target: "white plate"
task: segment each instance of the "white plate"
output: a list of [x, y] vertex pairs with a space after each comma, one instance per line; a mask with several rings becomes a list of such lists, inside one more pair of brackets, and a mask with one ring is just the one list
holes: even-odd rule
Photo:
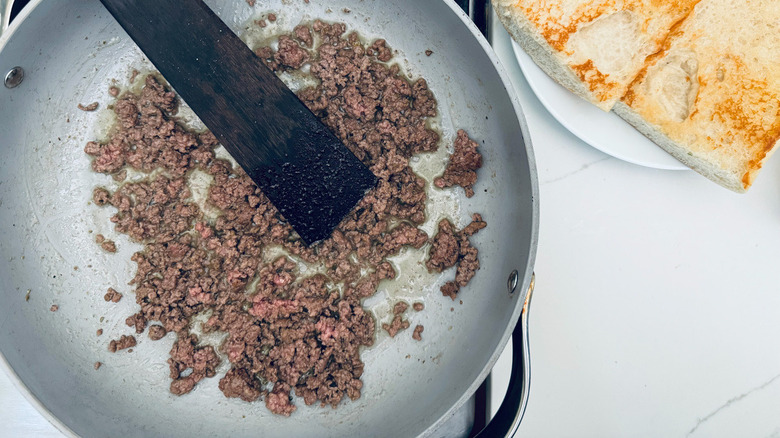
[[596, 149], [622, 160], [646, 167], [669, 170], [689, 170], [689, 168], [677, 160], [636, 130], [629, 124], [612, 112], [606, 113], [572, 93], [549, 77], [545, 72], [541, 70], [516, 42], [512, 41], [512, 46], [518, 62], [529, 85], [546, 109], [565, 127], [575, 135]]

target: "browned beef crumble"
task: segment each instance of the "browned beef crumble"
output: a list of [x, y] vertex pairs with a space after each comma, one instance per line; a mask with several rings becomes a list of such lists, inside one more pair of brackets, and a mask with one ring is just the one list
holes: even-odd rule
[[446, 219], [440, 220], [437, 234], [434, 236], [426, 266], [430, 272], [440, 272], [457, 264], [455, 281], [450, 281], [441, 287], [442, 294], [449, 297], [454, 301], [461, 287], [466, 286], [479, 268], [478, 250], [470, 244], [469, 238], [487, 225], [479, 214], [473, 214], [471, 223], [462, 230], [455, 231], [453, 225]]
[[98, 108], [99, 104], [98, 102], [94, 102], [87, 105], [80, 104], [80, 103], [77, 105], [78, 109], [82, 110], [83, 111], [90, 112], [94, 111]]
[[103, 332], [103, 329], [99, 329], [96, 331], [96, 335], [98, 336], [102, 336]]
[[57, 312], [59, 310], [59, 306], [55, 304], [51, 306], [50, 309], [51, 312]]
[[97, 370], [102, 366], [102, 363], [100, 362], [95, 362], [94, 365], [94, 369]]
[[403, 319], [403, 313], [405, 313], [408, 308], [408, 304], [402, 301], [399, 301], [394, 305], [393, 312], [394, 317], [390, 324], [382, 324], [382, 328], [387, 331], [390, 337], [395, 337], [398, 332], [407, 329], [410, 325], [409, 321]]
[[403, 319], [402, 315], [395, 315], [392, 321], [388, 324], [386, 323], [382, 324], [382, 328], [388, 333], [391, 338], [396, 337], [397, 333], [408, 328], [409, 328], [410, 324], [408, 320]]
[[96, 243], [98, 243], [105, 251], [113, 253], [116, 252], [116, 243], [111, 240], [106, 239], [102, 234], [97, 234], [95, 238]]
[[107, 292], [104, 296], [104, 300], [108, 302], [109, 301], [114, 302], [112, 303], [117, 303], [122, 299], [123, 295], [114, 289], [109, 287]]
[[247, 369], [241, 368], [232, 368], [219, 383], [219, 388], [227, 398], [240, 398], [245, 401], [252, 402], [260, 398], [264, 394], [268, 393], [262, 389], [262, 384], [255, 377], [251, 376]]
[[111, 86], [108, 91], [111, 96], [113, 97], [117, 97], [120, 93], [120, 89], [119, 88], [115, 86]]
[[424, 304], [421, 302], [415, 302], [413, 305], [413, 309], [417, 312], [422, 311], [424, 308]]
[[106, 240], [101, 243], [101, 248], [107, 252], [111, 253], [115, 253], [117, 250], [116, 243], [111, 240]]
[[136, 340], [134, 336], [123, 335], [117, 340], [111, 340], [109, 344], [109, 351], [113, 353], [118, 351], [132, 347], [136, 346]]
[[296, 39], [302, 43], [306, 47], [311, 48], [314, 44], [312, 35], [311, 30], [308, 26], [303, 25], [299, 25], [294, 28], [293, 33]]
[[150, 339], [155, 340], [159, 340], [163, 338], [167, 333], [166, 329], [163, 326], [154, 324], [156, 325], [150, 325], [148, 331], [148, 335]]
[[125, 319], [126, 326], [135, 328], [136, 333], [139, 334], [143, 333], [146, 328], [147, 322], [145, 315], [143, 313], [139, 312]]
[[421, 341], [422, 339], [421, 335], [424, 330], [424, 326], [422, 325], [417, 325], [414, 329], [412, 336], [413, 339], [417, 341]]
[[124, 182], [127, 177], [127, 171], [128, 170], [125, 169], [113, 174], [112, 177], [115, 181], [120, 182]]
[[464, 188], [467, 197], [471, 198], [474, 194], [473, 186], [477, 180], [477, 176], [476, 172], [482, 165], [482, 156], [477, 150], [477, 143], [469, 138], [465, 131], [459, 129], [454, 145], [454, 153], [450, 156], [450, 160], [443, 175], [434, 180], [435, 185], [440, 188], [451, 187], [454, 185], [458, 185]]
[[197, 337], [193, 334], [182, 334], [173, 345], [168, 362], [170, 370], [170, 376], [173, 380], [170, 386], [171, 394], [180, 395], [190, 392], [199, 381], [207, 377], [213, 377], [216, 373], [216, 368], [220, 361], [212, 346], [198, 346]]
[[[289, 416], [296, 408], [291, 395], [302, 398], [304, 403], [337, 406], [344, 397], [360, 398], [364, 365], [360, 357], [360, 347], [374, 344], [375, 320], [361, 305], [362, 300], [375, 294], [380, 281], [397, 275], [386, 259], [407, 247], [421, 248], [430, 237], [417, 227], [425, 222], [426, 182], [408, 166], [414, 154], [436, 151], [440, 135], [427, 127], [427, 119], [436, 115], [436, 103], [423, 78], [410, 83], [395, 65], [387, 65], [394, 55], [383, 39], [365, 47], [354, 32], [347, 35], [345, 25], [316, 21], [279, 38], [279, 49], [259, 48], [255, 52], [275, 71], [296, 69], [307, 63], [320, 85], [299, 91], [299, 97], [381, 180], [326, 240], [307, 248], [285, 220], [243, 171], [216, 157], [217, 139], [210, 133], [191, 134], [175, 117], [178, 103], [175, 95], [150, 74], [140, 95], [125, 93], [112, 105], [119, 123], [108, 143], [88, 142], [84, 151], [93, 157], [92, 170], [114, 175], [130, 169], [150, 174], [146, 180], [125, 183], [112, 193], [95, 190], [92, 197], [97, 205], [109, 204], [118, 211], [111, 219], [117, 230], [145, 246], [131, 258], [138, 266], [132, 283], [140, 310], [125, 321], [140, 334], [149, 326], [149, 337], [157, 340], [171, 330], [178, 337], [170, 353], [171, 393], [187, 394], [201, 379], [214, 376], [220, 360], [212, 346], [200, 346], [191, 331], [191, 317], [207, 311], [211, 313], [201, 330], [226, 332], [227, 336], [219, 348], [232, 366], [218, 384], [225, 396], [251, 401], [264, 398], [269, 411]], [[208, 190], [207, 205], [219, 212], [216, 218], [206, 215], [194, 201], [185, 179], [196, 169], [215, 179]], [[321, 274], [302, 276], [292, 258], [325, 266]], [[400, 319], [408, 304], [400, 302], [390, 329], [408, 328], [410, 322]], [[283, 248], [287, 253], [266, 264], [263, 260], [265, 248]], [[111, 342], [112, 351], [136, 345], [134, 336]], [[323, 43], [313, 51], [313, 31]]]
[[106, 189], [101, 187], [98, 187], [93, 190], [93, 202], [99, 206], [103, 206], [109, 203], [110, 193]]

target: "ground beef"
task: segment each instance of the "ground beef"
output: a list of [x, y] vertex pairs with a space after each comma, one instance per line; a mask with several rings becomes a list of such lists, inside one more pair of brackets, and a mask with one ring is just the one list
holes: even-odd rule
[[473, 186], [477, 180], [477, 175], [476, 170], [482, 167], [482, 156], [477, 150], [477, 143], [469, 138], [465, 131], [459, 129], [454, 145], [454, 153], [450, 156], [450, 160], [443, 175], [434, 180], [434, 184], [440, 188], [450, 187], [454, 185], [458, 185], [464, 188], [467, 197], [471, 198], [474, 194]]
[[109, 344], [109, 351], [113, 353], [118, 351], [132, 347], [136, 346], [136, 340], [134, 336], [123, 335], [117, 340], [111, 340]]
[[108, 91], [109, 93], [112, 97], [116, 97], [119, 95], [120, 91], [120, 89], [119, 88], [115, 86], [111, 86]]
[[313, 37], [310, 29], [308, 26], [300, 25], [294, 28], [293, 34], [297, 40], [301, 42], [304, 46], [309, 48], [313, 46]]
[[95, 362], [94, 365], [94, 369], [97, 370], [102, 366], [102, 363], [100, 362]]
[[50, 309], [51, 312], [57, 312], [59, 310], [59, 306], [55, 304], [51, 306]]
[[232, 368], [219, 383], [219, 388], [227, 398], [240, 398], [245, 401], [252, 402], [258, 400], [266, 391], [262, 391], [262, 386], [258, 380], [250, 375], [246, 369], [240, 368]]
[[181, 334], [171, 349], [168, 361], [170, 372], [170, 376], [173, 380], [170, 387], [171, 392], [176, 395], [181, 395], [189, 392], [194, 388], [195, 384], [204, 378], [214, 376], [220, 361], [212, 346], [198, 346], [197, 337], [193, 334]]
[[424, 304], [421, 302], [415, 302], [413, 305], [413, 309], [418, 312], [423, 310], [424, 308]]
[[374, 42], [369, 49], [369, 52], [375, 55], [380, 61], [387, 62], [391, 60], [393, 55], [391, 48], [386, 45], [386, 40], [380, 39]]
[[167, 333], [167, 332], [163, 326], [159, 325], [152, 325], [149, 327], [148, 334], [149, 338], [156, 341], [162, 339]]
[[99, 329], [96, 331], [96, 335], [98, 336], [102, 336], [103, 332], [103, 329]]
[[460, 288], [466, 286], [476, 273], [480, 266], [478, 258], [478, 250], [470, 244], [469, 238], [487, 225], [479, 214], [473, 214], [471, 223], [462, 230], [455, 231], [453, 225], [446, 219], [440, 220], [437, 234], [434, 236], [426, 266], [430, 272], [440, 272], [457, 264], [455, 281], [450, 281], [441, 287], [442, 294], [455, 300]]
[[266, 405], [270, 411], [280, 415], [289, 416], [297, 409], [291, 402], [289, 386], [281, 383], [276, 383], [273, 390], [266, 398]]
[[121, 299], [123, 295], [112, 288], [108, 288], [107, 292], [104, 296], [104, 300], [108, 302], [109, 301], [116, 303], [118, 303]]
[[409, 321], [403, 319], [403, 313], [405, 313], [408, 308], [408, 304], [402, 301], [398, 301], [393, 308], [393, 313], [394, 317], [390, 324], [385, 323], [381, 326], [391, 337], [395, 337], [398, 332], [407, 329], [410, 325]]
[[139, 312], [127, 318], [125, 322], [127, 326], [135, 328], [136, 333], [139, 334], [143, 333], [147, 325], [147, 321], [145, 316], [143, 313]]
[[446, 219], [442, 219], [438, 225], [438, 233], [434, 236], [426, 266], [430, 272], [439, 272], [456, 265], [460, 252], [459, 240], [455, 235], [454, 227], [450, 221]]
[[101, 187], [96, 187], [93, 192], [93, 202], [99, 206], [103, 206], [109, 203], [110, 193], [106, 189]]
[[417, 341], [421, 341], [422, 339], [421, 335], [424, 330], [424, 326], [422, 325], [417, 325], [414, 329], [412, 336], [413, 339]]
[[309, 60], [309, 53], [303, 48], [290, 36], [286, 35], [283, 35], [278, 39], [279, 49], [275, 56], [281, 66], [291, 69], [299, 69], [303, 64]]
[[127, 171], [128, 170], [125, 169], [113, 174], [112, 177], [115, 181], [120, 182], [124, 182], [127, 177]]
[[80, 110], [88, 112], [94, 111], [98, 108], [99, 104], [98, 102], [94, 102], [87, 105], [78, 104], [77, 106]]
[[[152, 340], [174, 331], [177, 339], [170, 352], [171, 392], [178, 395], [188, 393], [201, 379], [214, 376], [220, 360], [212, 346], [201, 346], [190, 330], [193, 316], [209, 312], [202, 331], [227, 333], [219, 348], [231, 365], [218, 386], [225, 396], [250, 401], [264, 399], [269, 411], [288, 416], [296, 409], [293, 394], [307, 404], [337, 407], [344, 398], [360, 398], [364, 366], [359, 349], [373, 344], [376, 321], [362, 306], [362, 300], [375, 294], [380, 281], [395, 278], [396, 272], [386, 258], [397, 254], [405, 247], [422, 248], [430, 237], [417, 227], [425, 222], [426, 182], [408, 166], [413, 155], [438, 149], [440, 135], [427, 127], [428, 119], [437, 115], [436, 102], [423, 78], [410, 83], [391, 62], [393, 53], [383, 39], [364, 46], [356, 34], [346, 34], [346, 26], [315, 21], [311, 26], [298, 26], [292, 34], [280, 36], [277, 51], [269, 47], [256, 48], [256, 53], [277, 73], [308, 65], [319, 85], [301, 90], [298, 97], [379, 177], [379, 182], [333, 232], [331, 237], [308, 248], [243, 170], [215, 156], [218, 141], [210, 132], [191, 133], [176, 118], [178, 99], [154, 74], [146, 76], [141, 94], [126, 92], [112, 105], [118, 121], [111, 138], [105, 143], [89, 142], [83, 150], [92, 157], [92, 170], [116, 177], [129, 169], [147, 174], [145, 179], [123, 183], [112, 193], [104, 189], [93, 192], [94, 203], [117, 209], [111, 220], [117, 230], [145, 247], [131, 257], [138, 267], [131, 282], [140, 310], [125, 321], [139, 334], [148, 329]], [[214, 179], [208, 190], [205, 204], [218, 215], [206, 215], [195, 202], [186, 181], [196, 169]], [[397, 303], [393, 321], [385, 328], [393, 335], [410, 324], [401, 318], [409, 304]], [[316, 275], [303, 275], [297, 261], [323, 266]], [[135, 337], [125, 337], [111, 343], [113, 351], [135, 345]], [[268, 262], [266, 249], [283, 250], [283, 254]], [[321, 45], [311, 51], [316, 36]]]
[[382, 324], [382, 328], [391, 336], [389, 337], [395, 337], [398, 332], [407, 329], [410, 325], [409, 321], [403, 319], [402, 315], [395, 315], [391, 323], [389, 324]]
[[112, 253], [116, 253], [117, 249], [115, 242], [111, 240], [103, 240], [100, 244], [101, 248], [107, 252]]

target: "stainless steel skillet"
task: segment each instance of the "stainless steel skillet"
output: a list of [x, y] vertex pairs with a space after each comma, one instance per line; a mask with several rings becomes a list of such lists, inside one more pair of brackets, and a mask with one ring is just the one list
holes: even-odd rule
[[[538, 193], [533, 157], [525, 123], [508, 81], [490, 48], [461, 11], [449, 0], [426, 1], [340, 0], [337, 5], [323, 1], [261, 0], [251, 9], [244, 0], [206, 2], [236, 31], [241, 32], [256, 12], [276, 11], [280, 18], [278, 25], [290, 28], [302, 20], [318, 17], [346, 23], [368, 38], [383, 37], [407, 60], [401, 64], [412, 77], [424, 76], [439, 101], [441, 130], [450, 141], [459, 127], [483, 142], [484, 164], [474, 199], [461, 198], [460, 220], [480, 211], [490, 226], [475, 237], [483, 267], [462, 295], [463, 305], [441, 297], [433, 284], [414, 292], [425, 298], [426, 310], [417, 316], [425, 328], [425, 342], [382, 338], [362, 355], [366, 363], [363, 396], [334, 410], [302, 406], [290, 419], [273, 416], [262, 405], [224, 399], [216, 387], [218, 379], [207, 379], [191, 394], [179, 398], [168, 393], [166, 356], [173, 338], [152, 342], [141, 338], [135, 353], [110, 355], [106, 348], [107, 341], [127, 332], [123, 318], [133, 312], [133, 300], [107, 305], [101, 297], [107, 287], [126, 284], [135, 269], [128, 256], [139, 247], [118, 238], [120, 253], [115, 257], [95, 250], [92, 235], [112, 233], [106, 212], [88, 205], [92, 186], [107, 183], [103, 176], [91, 173], [82, 149], [86, 141], [106, 135], [107, 112], [84, 113], [75, 105], [97, 101], [107, 106], [110, 78], [124, 80], [132, 68], [149, 69], [142, 56], [97, 0], [32, 0], [0, 39], [0, 75], [22, 66], [25, 79], [14, 88], [0, 87], [0, 350], [4, 361], [33, 400], [56, 425], [70, 435], [93, 436], [429, 436], [463, 404], [486, 377], [521, 316], [531, 281], [538, 229]], [[508, 291], [507, 278], [518, 272], [513, 294]], [[98, 359], [106, 364], [97, 373], [91, 366]], [[101, 338], [94, 335], [99, 326], [107, 331]], [[57, 312], [48, 311], [52, 304], [60, 305]]]

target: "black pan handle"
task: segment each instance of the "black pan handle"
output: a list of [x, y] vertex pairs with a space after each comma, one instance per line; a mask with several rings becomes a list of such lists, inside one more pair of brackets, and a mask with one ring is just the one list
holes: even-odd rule
[[474, 436], [479, 438], [509, 437], [514, 435], [526, 410], [530, 388], [530, 356], [528, 330], [530, 306], [535, 283], [535, 275], [533, 273], [525, 299], [521, 316], [515, 327], [512, 336], [513, 353], [511, 374], [507, 392], [502, 403], [497, 412], [484, 429]]
[[[533, 275], [525, 299], [521, 318], [517, 323], [512, 335], [513, 357], [511, 375], [506, 395], [496, 414], [482, 430], [476, 434], [472, 432], [471, 436], [478, 438], [508, 437], [513, 436], [525, 412], [530, 388], [530, 362], [528, 329], [529, 313], [535, 278]], [[454, 0], [471, 19], [486, 39], [490, 42], [490, 27], [491, 7], [490, 0]]]
[[16, 17], [23, 8], [31, 0], [10, 0], [11, 6], [10, 14], [9, 23]]
[[464, 11], [475, 24], [486, 39], [491, 43], [490, 28], [491, 14], [492, 10], [490, 0], [455, 0], [456, 4]]

